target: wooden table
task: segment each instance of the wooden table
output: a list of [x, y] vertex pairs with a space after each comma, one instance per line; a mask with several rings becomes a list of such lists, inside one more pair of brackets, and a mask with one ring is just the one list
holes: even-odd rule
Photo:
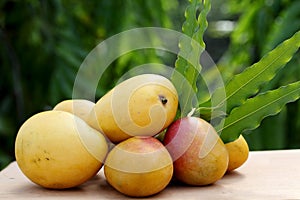
[[[182, 199], [186, 200], [195, 199], [228, 199], [232, 200], [237, 199], [249, 199], [253, 200], [262, 199], [264, 200], [269, 199], [273, 200], [278, 199], [300, 199], [300, 150], [278, 150], [276, 151], [265, 151], [251, 152], [248, 160], [244, 165], [234, 172], [227, 174], [219, 181], [212, 185], [204, 187], [193, 187], [173, 183], [160, 193], [147, 199]], [[110, 186], [106, 182], [103, 174], [103, 170], [100, 170], [99, 174], [89, 181], [79, 187], [62, 191], [44, 189], [32, 183], [22, 174], [15, 161], [12, 163], [0, 172], [0, 199], [33, 199], [37, 198], [48, 199], [126, 199], [127, 197], [117, 192]]]

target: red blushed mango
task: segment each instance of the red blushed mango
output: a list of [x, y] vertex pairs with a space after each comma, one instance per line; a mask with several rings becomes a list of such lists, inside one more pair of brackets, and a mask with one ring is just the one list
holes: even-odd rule
[[206, 185], [211, 184], [222, 178], [227, 169], [228, 163], [228, 152], [223, 142], [218, 135], [213, 127], [203, 119], [195, 117], [187, 117], [177, 120], [171, 124], [166, 133], [163, 142], [173, 158], [174, 166], [174, 174], [175, 178], [189, 185]]

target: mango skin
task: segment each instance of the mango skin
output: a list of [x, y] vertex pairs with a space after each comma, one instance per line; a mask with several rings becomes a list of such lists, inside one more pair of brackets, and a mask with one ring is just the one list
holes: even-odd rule
[[156, 194], [164, 189], [168, 185], [172, 178], [173, 170], [172, 158], [164, 146], [156, 139], [152, 137], [132, 137], [116, 145], [108, 154], [104, 167], [104, 172], [107, 182], [118, 191], [128, 196], [137, 197], [144, 197]]
[[179, 119], [170, 125], [165, 135], [163, 142], [172, 157], [174, 164], [174, 177], [178, 180], [189, 185], [202, 186], [212, 184], [222, 178], [226, 172], [228, 165], [228, 152], [223, 142], [212, 126], [209, 123], [202, 119], [197, 117], [184, 117], [186, 118]]
[[97, 101], [95, 107], [91, 112], [88, 121], [89, 125], [105, 134], [111, 142], [118, 143], [133, 136], [152, 136], [157, 134], [162, 130], [169, 126], [175, 118], [178, 106], [178, 95], [176, 90], [172, 83], [166, 78], [162, 76], [154, 74], [142, 74], [126, 80], [122, 82]]
[[15, 143], [15, 155], [17, 163], [22, 172], [33, 182], [43, 187], [53, 189], [63, 189], [77, 186], [85, 182], [97, 173], [102, 166], [106, 155], [108, 151], [108, 147], [104, 136], [94, 129], [88, 126], [83, 120], [76, 116], [67, 112], [61, 111], [46, 111], [34, 115], [25, 121], [18, 131]]
[[82, 99], [69, 99], [60, 102], [54, 106], [53, 110], [56, 110], [65, 111], [75, 115], [79, 117], [85, 121], [87, 121], [87, 119], [89, 115], [95, 104], [95, 103], [88, 100]]

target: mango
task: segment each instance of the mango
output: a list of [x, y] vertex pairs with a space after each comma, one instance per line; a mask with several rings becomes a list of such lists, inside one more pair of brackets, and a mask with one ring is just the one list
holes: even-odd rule
[[143, 74], [135, 76], [124, 81], [119, 84], [97, 101], [87, 120], [89, 125], [105, 134], [111, 142], [118, 143], [133, 136], [154, 136], [171, 124], [175, 117], [178, 106], [178, 94], [173, 84], [166, 78], [160, 75], [152, 74]]
[[248, 144], [243, 135], [240, 135], [237, 139], [231, 142], [225, 144], [226, 147], [229, 154], [229, 162], [227, 171], [232, 171], [238, 168], [244, 164], [247, 160], [249, 155], [249, 149]]
[[136, 197], [144, 197], [156, 194], [164, 189], [168, 185], [172, 178], [173, 172], [173, 166], [172, 159], [167, 150], [160, 141], [152, 137], [132, 137], [116, 145], [108, 154], [104, 167], [104, 172], [106, 179], [110, 185], [118, 191], [126, 195]]
[[85, 182], [95, 175], [100, 170], [103, 165], [104, 160], [108, 151], [108, 146], [104, 136], [100, 133], [86, 124], [82, 119], [74, 115], [64, 111], [55, 111], [51, 110], [42, 112], [34, 115], [25, 121], [18, 131], [15, 143], [15, 155], [17, 163], [23, 174], [33, 182], [45, 188], [60, 189], [75, 187]]
[[64, 111], [71, 113], [79, 117], [85, 121], [87, 120], [89, 114], [93, 108], [95, 104], [95, 103], [88, 100], [82, 99], [69, 99], [60, 102], [54, 106], [53, 110], [57, 110]]
[[226, 172], [228, 165], [229, 156], [225, 145], [212, 125], [199, 117], [185, 117], [175, 121], [169, 126], [164, 138], [163, 142], [172, 157], [174, 166], [174, 177], [178, 180], [189, 185], [202, 186], [212, 184], [222, 178]]

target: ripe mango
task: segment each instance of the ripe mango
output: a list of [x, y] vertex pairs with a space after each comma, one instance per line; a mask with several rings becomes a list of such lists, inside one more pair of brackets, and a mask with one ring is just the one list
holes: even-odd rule
[[58, 103], [53, 109], [54, 110], [66, 111], [79, 117], [85, 121], [86, 121], [89, 114], [93, 107], [94, 107], [95, 103], [88, 100], [82, 99], [68, 99], [70, 100], [65, 100]]
[[111, 186], [125, 195], [137, 197], [146, 197], [157, 193], [163, 190], [170, 182], [173, 174], [173, 162], [169, 153], [160, 141], [152, 137], [132, 137], [118, 144], [108, 153], [104, 168], [104, 172], [106, 179]]
[[243, 165], [247, 160], [249, 155], [249, 148], [247, 142], [243, 136], [244, 135], [240, 135], [237, 139], [231, 142], [225, 144], [227, 150], [229, 155], [229, 162], [227, 171], [231, 171], [236, 169]]
[[88, 180], [98, 172], [102, 166], [108, 150], [108, 146], [104, 136], [100, 133], [86, 124], [83, 120], [76, 116], [67, 112], [61, 111], [55, 111], [45, 111], [34, 115], [25, 121], [18, 131], [15, 143], [15, 154], [17, 163], [22, 172], [33, 182], [45, 188], [60, 189], [75, 187], [83, 183]]
[[166, 78], [160, 75], [152, 74], [144, 74], [135, 76], [124, 81], [119, 84], [97, 101], [89, 116], [87, 123], [94, 128], [104, 133], [112, 143], [118, 143], [133, 136], [151, 136], [155, 135], [168, 126], [174, 119], [177, 111], [178, 103], [178, 95], [176, 90], [172, 83]]
[[172, 157], [174, 166], [174, 176], [178, 180], [189, 185], [202, 186], [211, 184], [217, 181], [223, 177], [228, 167], [228, 152], [223, 142], [211, 124], [200, 118], [196, 117], [186, 117], [177, 120], [169, 126], [164, 138], [163, 142]]

